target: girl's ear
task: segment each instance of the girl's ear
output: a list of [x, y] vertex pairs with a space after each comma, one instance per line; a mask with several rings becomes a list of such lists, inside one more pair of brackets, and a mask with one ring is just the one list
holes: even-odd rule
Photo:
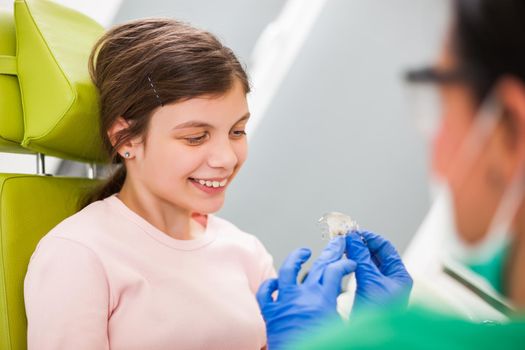
[[[123, 131], [129, 127], [129, 123], [122, 117], [118, 117], [110, 128], [107, 132], [108, 137], [113, 147], [115, 147], [117, 144]], [[124, 158], [130, 158], [132, 144], [131, 140], [130, 140], [122, 144], [118, 145], [118, 149], [115, 150]]]

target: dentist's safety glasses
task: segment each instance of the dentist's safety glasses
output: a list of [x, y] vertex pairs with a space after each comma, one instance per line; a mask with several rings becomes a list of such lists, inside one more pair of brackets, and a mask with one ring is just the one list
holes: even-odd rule
[[439, 86], [461, 83], [467, 80], [467, 77], [474, 73], [464, 70], [452, 70], [448, 71], [432, 67], [426, 67], [419, 69], [411, 70], [405, 73], [405, 83], [410, 109], [415, 121], [417, 128], [428, 142], [434, 138], [440, 124], [440, 120], [443, 113], [441, 109], [442, 104]]
[[321, 227], [322, 235], [322, 239], [332, 239], [338, 236], [345, 236], [355, 231], [360, 230], [357, 222], [347, 215], [337, 212], [329, 212], [331, 213], [324, 214], [318, 221], [319, 226]]

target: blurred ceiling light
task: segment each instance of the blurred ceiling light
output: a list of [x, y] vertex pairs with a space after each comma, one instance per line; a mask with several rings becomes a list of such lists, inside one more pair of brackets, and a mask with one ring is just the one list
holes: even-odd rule
[[252, 85], [252, 91], [248, 98], [251, 114], [250, 123], [248, 123], [248, 135], [251, 135], [263, 118], [273, 98], [290, 68], [317, 19], [324, 7], [326, 0], [288, 0], [277, 18], [266, 27], [257, 41], [252, 54], [249, 74]]

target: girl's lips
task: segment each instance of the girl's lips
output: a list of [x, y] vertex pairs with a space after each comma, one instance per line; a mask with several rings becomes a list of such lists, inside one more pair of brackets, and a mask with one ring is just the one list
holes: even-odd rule
[[224, 187], [228, 184], [229, 177], [217, 178], [210, 178], [206, 179], [198, 178], [194, 178], [190, 177], [189, 179], [190, 181], [194, 181], [202, 185], [205, 185], [209, 187], [215, 187], [213, 188], [220, 187]]
[[200, 184], [200, 183], [193, 179], [190, 179], [190, 182], [196, 187], [204, 192], [208, 194], [217, 194], [223, 192], [226, 188], [226, 186], [222, 187], [209, 187], [205, 185]]
[[229, 175], [228, 177], [214, 178], [193, 178], [191, 177], [188, 179], [197, 181], [200, 180], [211, 181], [215, 181], [222, 182], [223, 180], [227, 180], [229, 179]]

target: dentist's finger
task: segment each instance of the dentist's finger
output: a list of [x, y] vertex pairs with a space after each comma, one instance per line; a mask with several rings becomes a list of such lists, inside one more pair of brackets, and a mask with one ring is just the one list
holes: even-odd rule
[[275, 278], [270, 278], [272, 279], [265, 280], [260, 286], [256, 294], [256, 298], [260, 307], [262, 308], [265, 305], [274, 301], [272, 295], [278, 288], [278, 280]]
[[324, 275], [322, 280], [323, 288], [328, 298], [335, 300], [341, 291], [341, 287], [342, 279], [347, 275], [355, 271], [357, 267], [357, 263], [344, 257], [340, 260], [330, 264], [326, 267]]
[[293, 284], [293, 285], [297, 284], [297, 277], [300, 270], [303, 264], [308, 260], [311, 255], [311, 251], [306, 248], [299, 248], [290, 253], [283, 263], [279, 270], [278, 279], [279, 286], [283, 287], [287, 285]]
[[312, 266], [304, 282], [305, 283], [319, 283], [323, 275], [325, 267], [329, 264], [334, 262], [340, 260], [344, 253], [346, 245], [345, 239], [343, 236], [339, 236], [332, 239], [323, 250], [319, 256], [315, 261]]

